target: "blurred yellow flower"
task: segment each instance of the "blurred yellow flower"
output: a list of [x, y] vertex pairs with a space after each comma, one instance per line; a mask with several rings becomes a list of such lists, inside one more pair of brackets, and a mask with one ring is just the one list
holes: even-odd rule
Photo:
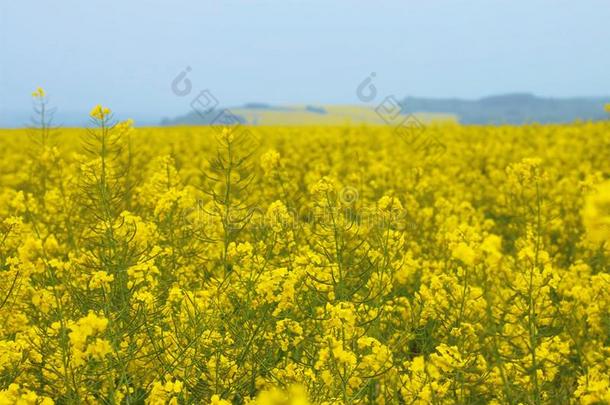
[[32, 93], [32, 97], [36, 99], [40, 99], [44, 98], [46, 94], [44, 90], [40, 87], [39, 87]]
[[587, 234], [588, 240], [593, 243], [598, 245], [604, 242], [608, 243], [610, 249], [610, 180], [601, 184], [590, 194], [585, 198], [585, 202], [582, 213], [582, 218]]
[[93, 118], [97, 120], [103, 120], [108, 117], [111, 113], [110, 109], [106, 107], [102, 107], [102, 106], [98, 104], [91, 110], [90, 115]]

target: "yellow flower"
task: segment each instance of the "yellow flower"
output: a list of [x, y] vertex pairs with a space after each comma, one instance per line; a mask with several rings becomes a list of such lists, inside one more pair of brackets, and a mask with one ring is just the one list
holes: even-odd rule
[[102, 107], [102, 106], [98, 104], [91, 110], [90, 115], [93, 118], [101, 121], [107, 118], [108, 118], [111, 113], [110, 109], [106, 107]]
[[268, 224], [272, 228], [274, 232], [280, 232], [284, 228], [288, 227], [292, 225], [292, 218], [288, 211], [286, 207], [282, 202], [278, 200], [272, 203], [269, 207], [266, 214]]
[[93, 358], [101, 361], [104, 357], [112, 352], [112, 348], [109, 342], [105, 339], [98, 338], [87, 347], [86, 353]]
[[98, 271], [93, 274], [89, 283], [90, 288], [94, 289], [103, 287], [108, 290], [110, 282], [114, 281], [114, 275], [110, 275], [105, 271]]
[[280, 162], [280, 154], [275, 150], [269, 150], [261, 156], [261, 166], [267, 175], [272, 173], [279, 168]]
[[308, 399], [306, 389], [300, 385], [292, 385], [286, 390], [284, 390], [277, 388], [266, 389], [259, 393], [255, 399], [248, 404], [252, 405], [309, 405], [310, 403]]
[[32, 97], [36, 99], [40, 99], [44, 98], [46, 94], [44, 90], [40, 87], [39, 87], [32, 93]]
[[604, 242], [610, 242], [610, 180], [599, 185], [594, 192], [590, 194], [586, 197], [582, 215], [583, 223], [587, 232], [587, 237], [590, 242], [598, 245]]
[[[115, 128], [119, 133], [124, 135], [132, 132], [133, 130], [133, 126], [134, 122], [132, 119], [128, 119], [120, 122], [115, 125]], [[111, 112], [107, 109], [105, 109], [109, 111], [104, 115], [107, 115]]]
[[456, 346], [449, 346], [443, 343], [436, 348], [436, 352], [431, 357], [432, 362], [440, 369], [446, 372], [461, 368], [465, 365], [464, 361]]
[[231, 405], [231, 402], [228, 401], [220, 398], [221, 397], [217, 394], [214, 394], [211, 398], [211, 400], [210, 405]]
[[9, 385], [6, 390], [0, 390], [0, 405], [10, 405], [14, 404], [19, 405], [54, 405], [54, 400], [44, 396], [39, 396], [34, 392], [13, 383]]
[[87, 316], [80, 319], [76, 322], [70, 325], [71, 332], [69, 334], [70, 342], [76, 349], [83, 350], [88, 337], [104, 332], [108, 324], [108, 319], [102, 316], [99, 316], [93, 312], [89, 312]]
[[464, 242], [460, 242], [452, 248], [452, 256], [457, 259], [461, 261], [468, 266], [472, 266], [474, 263], [476, 258], [476, 254], [474, 250]]
[[398, 198], [388, 196], [384, 196], [377, 201], [378, 209], [384, 212], [390, 212], [402, 210], [403, 208], [402, 204]]

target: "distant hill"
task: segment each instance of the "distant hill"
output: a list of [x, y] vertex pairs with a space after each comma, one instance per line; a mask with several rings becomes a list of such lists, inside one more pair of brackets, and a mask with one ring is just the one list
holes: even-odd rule
[[[273, 106], [261, 103], [250, 103], [241, 107], [229, 108], [230, 113], [234, 116], [235, 121], [252, 125], [334, 125], [367, 123], [372, 124], [384, 124], [383, 118], [372, 108], [367, 106], [347, 105], [307, 105]], [[164, 119], [160, 125], [211, 125], [222, 110], [215, 110], [200, 116], [196, 111], [171, 119]], [[417, 113], [415, 114], [421, 122], [442, 121], [456, 121], [456, 117], [450, 114], [440, 113]]]
[[441, 99], [431, 98], [407, 97], [402, 101], [403, 113], [421, 112], [434, 113], [448, 113], [456, 115], [461, 123], [468, 124], [522, 124], [535, 122], [540, 123], [565, 123], [577, 120], [594, 121], [607, 119], [608, 115], [604, 110], [604, 105], [610, 102], [610, 97], [548, 98], [543, 98], [525, 93], [518, 93], [486, 97], [476, 100], [466, 100], [454, 98]]
[[[576, 120], [593, 121], [608, 119], [608, 115], [604, 110], [604, 105], [610, 102], [610, 97], [544, 98], [526, 93], [516, 93], [491, 96], [475, 100], [469, 100], [454, 98], [434, 98], [406, 97], [401, 102], [403, 114], [413, 113], [423, 122], [440, 121], [458, 121], [464, 124], [512, 124], [517, 125], [531, 123], [568, 123]], [[229, 109], [235, 120], [252, 125], [344, 124], [349, 123], [360, 123], [383, 124], [384, 122], [375, 110], [375, 106], [349, 105], [307, 105], [275, 106], [263, 103], [250, 103], [243, 106]], [[194, 111], [172, 119], [164, 119], [160, 125], [209, 125], [220, 112], [219, 109], [201, 116]]]

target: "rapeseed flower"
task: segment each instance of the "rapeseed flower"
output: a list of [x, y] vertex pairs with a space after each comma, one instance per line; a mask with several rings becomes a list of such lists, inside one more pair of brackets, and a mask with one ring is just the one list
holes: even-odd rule
[[[526, 403], [609, 403], [609, 315], [610, 165], [605, 152], [610, 141], [607, 123], [482, 127], [430, 125], [427, 129], [447, 145], [442, 160], [421, 157], [386, 127], [296, 127], [247, 128], [261, 143], [261, 152], [246, 145], [243, 125], [229, 128], [207, 127], [134, 128], [130, 121], [115, 123], [108, 107], [96, 106], [91, 112], [93, 130], [65, 129], [48, 144], [28, 143], [25, 130], [0, 131], [0, 260], [0, 404], [31, 403], [263, 404]], [[32, 97], [47, 97], [40, 89]]]

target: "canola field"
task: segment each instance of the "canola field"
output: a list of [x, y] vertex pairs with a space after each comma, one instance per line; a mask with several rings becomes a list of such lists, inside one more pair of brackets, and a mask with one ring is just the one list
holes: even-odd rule
[[422, 132], [442, 143], [445, 152], [432, 154], [411, 145], [390, 126], [325, 126], [228, 128], [204, 127], [132, 128], [130, 122], [114, 123], [110, 110], [98, 106], [92, 110], [90, 128], [51, 130], [42, 116], [37, 129], [0, 130], [0, 404], [531, 404], [610, 404], [610, 124], [602, 122], [565, 125], [492, 126], [427, 125]]

